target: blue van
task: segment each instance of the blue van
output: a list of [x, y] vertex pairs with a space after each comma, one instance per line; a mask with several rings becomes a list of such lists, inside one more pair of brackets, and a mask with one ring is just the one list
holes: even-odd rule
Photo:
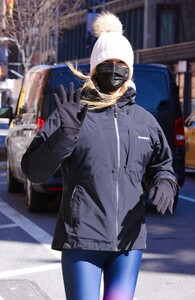
[[[11, 193], [18, 192], [22, 192], [26, 185], [27, 201], [29, 211], [34, 212], [46, 210], [49, 200], [57, 196], [62, 191], [61, 180], [61, 173], [59, 169], [46, 183], [39, 184], [35, 184], [29, 181], [24, 175], [21, 169], [21, 159], [29, 144], [37, 132], [55, 108], [55, 102], [53, 93], [57, 92], [60, 84], [63, 84], [67, 88], [70, 81], [74, 82], [75, 88], [82, 84], [82, 80], [75, 76], [66, 65], [57, 65], [51, 66], [45, 65], [42, 65], [31, 68], [27, 73], [21, 91], [15, 112], [12, 118], [6, 140], [7, 152], [7, 179], [8, 191]], [[166, 136], [173, 155], [173, 167], [177, 176], [179, 185], [182, 186], [184, 182], [185, 170], [185, 150], [184, 123], [178, 93], [178, 89], [167, 67], [162, 65], [152, 65], [134, 64], [134, 80], [137, 92], [136, 102], [154, 115], [160, 124]], [[85, 74], [89, 73], [89, 64], [82, 64], [78, 66]], [[178, 200], [178, 195], [176, 195], [174, 206], [176, 207]]]
[[[175, 82], [171, 73], [167, 67], [163, 65], [137, 64], [134, 67], [134, 81], [136, 85], [137, 94], [136, 97], [136, 102], [150, 112], [156, 118], [163, 130], [172, 151], [173, 159], [173, 167], [177, 177], [179, 186], [182, 187], [185, 179], [185, 146], [184, 123], [179, 97], [178, 87]], [[175, 206], [178, 199], [178, 194], [175, 200]]]

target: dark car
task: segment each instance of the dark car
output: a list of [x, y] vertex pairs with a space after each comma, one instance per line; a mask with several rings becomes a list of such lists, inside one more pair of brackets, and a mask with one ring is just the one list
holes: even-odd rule
[[[173, 168], [177, 177], [178, 184], [181, 188], [184, 183], [185, 177], [185, 145], [184, 122], [179, 98], [178, 87], [175, 82], [171, 73], [167, 67], [163, 65], [141, 64], [136, 64], [134, 67], [134, 79], [136, 86], [137, 93], [136, 100], [137, 103], [153, 114], [161, 126], [164, 132], [172, 152], [173, 160]], [[178, 195], [175, 196], [175, 208], [178, 201]]]
[[[21, 169], [21, 162], [22, 156], [36, 133], [44, 123], [48, 117], [55, 108], [55, 102], [53, 93], [57, 91], [61, 83], [67, 88], [69, 82], [73, 81], [76, 88], [83, 83], [77, 78], [69, 69], [66, 65], [45, 66], [41, 65], [33, 68], [27, 72], [18, 102], [17, 108], [10, 125], [7, 140], [7, 156], [8, 188], [9, 192], [19, 192], [23, 190], [24, 184], [27, 184], [27, 191], [28, 207], [30, 211], [37, 211], [46, 207], [50, 195], [55, 195], [60, 192], [62, 187], [61, 182], [61, 174], [59, 169], [46, 183], [39, 184], [35, 184], [26, 179]], [[185, 149], [184, 124], [178, 94], [178, 89], [167, 67], [160, 65], [150, 65], [134, 64], [134, 79], [137, 91], [136, 102], [152, 113], [156, 118], [160, 124], [166, 136], [173, 155], [173, 167], [177, 176], [179, 185], [182, 186], [184, 182], [185, 170]], [[78, 66], [85, 74], [89, 73], [89, 64], [83, 64]], [[177, 205], [178, 195], [175, 198], [175, 206]]]

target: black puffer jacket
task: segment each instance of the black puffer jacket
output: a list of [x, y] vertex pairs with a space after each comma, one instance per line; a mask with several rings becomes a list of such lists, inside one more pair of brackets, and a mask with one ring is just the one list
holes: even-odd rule
[[45, 182], [61, 164], [63, 179], [63, 189], [62, 200], [52, 246], [55, 249], [60, 250], [64, 247], [95, 250], [104, 250], [117, 251], [131, 249], [145, 249], [146, 240], [145, 213], [144, 203], [143, 182], [148, 186], [153, 185], [160, 178], [168, 178], [175, 181], [172, 166], [171, 152], [161, 128], [154, 117], [144, 109], [134, 103], [131, 89], [125, 93], [116, 106], [102, 110], [88, 111], [78, 137], [73, 140], [65, 136], [60, 129], [60, 120], [56, 110], [36, 136], [23, 157], [22, 166], [23, 171], [32, 182]]

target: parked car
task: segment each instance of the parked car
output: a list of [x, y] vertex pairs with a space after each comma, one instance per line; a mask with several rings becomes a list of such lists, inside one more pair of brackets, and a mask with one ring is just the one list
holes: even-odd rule
[[5, 149], [6, 145], [5, 144], [5, 139], [7, 135], [9, 126], [9, 118], [0, 118], [0, 149]]
[[[5, 117], [1, 117], [3, 118], [0, 118], [0, 160], [3, 159], [5, 159], [6, 154], [5, 147], [6, 147], [5, 143], [5, 139], [7, 135], [9, 126], [10, 119]], [[8, 107], [11, 105], [12, 95], [11, 91], [8, 89], [4, 89], [6, 90], [1, 91], [0, 98], [0, 105], [2, 109], [3, 112], [4, 108]], [[1, 157], [2, 156], [4, 157]]]
[[[42, 65], [33, 68], [27, 72], [17, 105], [16, 111], [13, 116], [6, 141], [7, 147], [7, 183], [9, 192], [19, 192], [23, 190], [25, 183], [27, 188], [28, 209], [32, 212], [45, 208], [50, 195], [58, 193], [61, 189], [61, 174], [59, 169], [46, 183], [39, 184], [35, 184], [26, 179], [21, 169], [21, 160], [23, 154], [36, 133], [44, 123], [48, 117], [55, 108], [55, 103], [53, 93], [57, 91], [60, 83], [67, 87], [69, 82], [73, 81], [76, 88], [83, 83], [64, 65], [46, 66]], [[173, 154], [173, 167], [177, 176], [179, 185], [182, 186], [184, 182], [185, 170], [185, 149], [184, 124], [176, 85], [167, 67], [160, 65], [150, 65], [134, 64], [134, 78], [137, 89], [137, 94], [136, 101], [155, 116], [164, 131]], [[85, 73], [89, 73], [89, 64], [83, 64], [78, 67]], [[175, 206], [177, 205], [178, 195], [175, 198]]]
[[[37, 132], [38, 131], [55, 108], [55, 102], [53, 93], [57, 92], [60, 84], [63, 84], [66, 89], [70, 81], [74, 82], [76, 87], [81, 84], [76, 77], [73, 77], [68, 67], [64, 65], [52, 66], [40, 65], [32, 68], [26, 74], [17, 104], [16, 110], [12, 116], [6, 140], [7, 156], [7, 185], [9, 193], [14, 193], [23, 192], [25, 186], [26, 188], [28, 209], [32, 212], [45, 211], [48, 205], [48, 201], [52, 200], [62, 191], [61, 178], [61, 173], [60, 168], [46, 183], [35, 184], [31, 182], [26, 178], [21, 169], [21, 160], [24, 153]], [[5, 111], [3, 115], [5, 116]]]
[[195, 170], [195, 111], [186, 119], [185, 124], [185, 129], [186, 147], [186, 152], [185, 161], [185, 165], [187, 169], [191, 169]]
[[[164, 132], [172, 152], [173, 160], [173, 167], [178, 181], [178, 185], [182, 187], [185, 180], [185, 145], [184, 122], [179, 96], [178, 88], [168, 67], [161, 65], [152, 65], [136, 64], [134, 67], [134, 80], [136, 84], [137, 95], [136, 98], [136, 102], [154, 115], [161, 126]], [[178, 202], [178, 193], [175, 197], [174, 207], [176, 207]]]

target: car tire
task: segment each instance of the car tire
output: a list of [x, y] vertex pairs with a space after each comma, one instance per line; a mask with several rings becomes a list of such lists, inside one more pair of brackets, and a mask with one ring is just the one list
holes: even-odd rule
[[9, 193], [22, 193], [24, 190], [24, 184], [18, 181], [13, 175], [9, 164], [9, 160], [7, 158], [7, 188]]
[[41, 193], [36, 192], [33, 187], [31, 182], [28, 179], [27, 182], [26, 187], [27, 199], [27, 203], [29, 212], [35, 213], [38, 212], [43, 212], [47, 211], [48, 203], [46, 197], [46, 195]]

